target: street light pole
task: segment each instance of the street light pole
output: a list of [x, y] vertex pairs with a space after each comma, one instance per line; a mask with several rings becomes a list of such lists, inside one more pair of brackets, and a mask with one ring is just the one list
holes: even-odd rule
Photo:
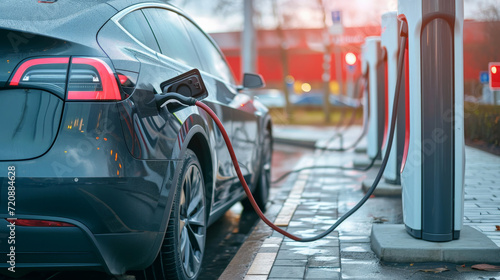
[[331, 73], [330, 69], [331, 61], [331, 42], [330, 35], [328, 31], [325, 6], [322, 0], [317, 0], [318, 5], [321, 9], [322, 13], [323, 33], [324, 48], [323, 63], [323, 73], [322, 77], [323, 85], [323, 109], [325, 117], [325, 121], [327, 124], [331, 122], [330, 105], [329, 99], [330, 97], [330, 83]]
[[334, 47], [335, 57], [336, 77], [339, 87], [339, 94], [343, 96], [343, 86], [342, 67], [342, 55], [340, 46], [341, 36], [337, 34], [336, 39], [335, 45]]
[[254, 9], [253, 0], [244, 0], [244, 25], [242, 35], [242, 44], [241, 48], [242, 52], [242, 73], [257, 73], [257, 58], [256, 37], [256, 33], [253, 18], [254, 13]]
[[323, 85], [323, 109], [325, 117], [325, 121], [327, 124], [331, 122], [331, 108], [329, 98], [330, 100], [330, 80], [331, 74], [330, 76], [331, 54], [331, 46], [329, 38], [329, 34], [325, 32], [325, 37], [329, 39], [325, 45], [325, 50], [323, 60], [323, 73], [322, 77]]

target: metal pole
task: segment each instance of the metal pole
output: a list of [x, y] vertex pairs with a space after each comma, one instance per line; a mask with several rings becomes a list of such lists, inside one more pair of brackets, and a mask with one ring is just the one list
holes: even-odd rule
[[326, 13], [325, 6], [323, 0], [317, 0], [318, 5], [321, 9], [322, 13], [323, 33], [324, 48], [323, 65], [323, 73], [322, 77], [323, 85], [323, 110], [325, 117], [325, 123], [331, 123], [330, 104], [330, 85], [331, 73], [330, 69], [331, 61], [331, 40], [326, 21]]
[[242, 64], [242, 73], [257, 73], [257, 64], [256, 33], [255, 28], [253, 20], [254, 11], [253, 0], [244, 0], [244, 25], [242, 35], [242, 44], [241, 48]]
[[336, 73], [336, 77], [339, 87], [339, 94], [342, 95], [344, 94], [343, 89], [342, 67], [342, 59], [340, 45], [340, 37], [342, 36], [336, 36], [336, 42], [334, 42], [335, 46], [335, 59]]
[[325, 117], [325, 121], [326, 123], [330, 123], [331, 122], [330, 105], [330, 88], [329, 84], [330, 80], [330, 63], [331, 61], [330, 48], [331, 50], [329, 42], [325, 47], [325, 51], [323, 59], [323, 68], [324, 72], [322, 77], [323, 85], [323, 109]]

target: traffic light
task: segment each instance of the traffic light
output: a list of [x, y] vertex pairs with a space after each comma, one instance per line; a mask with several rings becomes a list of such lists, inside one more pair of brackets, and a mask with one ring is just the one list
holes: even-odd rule
[[500, 90], [500, 62], [490, 62], [489, 65], [489, 77], [490, 89], [493, 90]]
[[352, 65], [351, 66], [355, 64], [357, 60], [357, 58], [355, 54], [351, 52], [348, 52], [345, 56], [345, 61], [348, 65]]

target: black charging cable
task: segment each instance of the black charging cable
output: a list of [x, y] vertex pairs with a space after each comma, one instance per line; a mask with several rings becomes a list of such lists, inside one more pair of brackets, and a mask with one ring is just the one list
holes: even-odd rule
[[394, 136], [394, 132], [397, 118], [399, 96], [401, 91], [400, 89], [402, 81], [405, 50], [408, 34], [408, 27], [406, 23], [402, 21], [400, 29], [401, 43], [400, 43], [398, 63], [398, 76], [395, 91], [390, 130], [387, 145], [387, 151], [383, 159], [378, 173], [371, 187], [360, 201], [351, 209], [341, 217], [328, 229], [322, 233], [310, 238], [302, 238], [300, 242], [308, 242], [315, 241], [324, 237], [332, 232], [343, 222], [360, 208], [369, 198], [372, 195], [381, 179], [389, 158]]
[[366, 166], [362, 167], [347, 167], [343, 166], [325, 165], [309, 166], [297, 169], [292, 170], [285, 173], [278, 178], [274, 180], [270, 183], [275, 184], [276, 184], [280, 182], [291, 175], [305, 170], [322, 169], [336, 169], [344, 171], [363, 171], [361, 172], [367, 171], [373, 167], [375, 162], [379, 157], [381, 153], [380, 149], [379, 149], [375, 157], [371, 159], [370, 163]]
[[[314, 166], [310, 166], [304, 167], [297, 169], [292, 170], [285, 173], [278, 178], [271, 182], [271, 184], [276, 184], [280, 182], [292, 174], [300, 172], [305, 170], [322, 169], [336, 169], [346, 171], [360, 171], [365, 172], [372, 168], [379, 157], [381, 153], [380, 148], [375, 156], [370, 162], [367, 166], [361, 167], [350, 167], [330, 165]], [[366, 134], [368, 126], [368, 124], [365, 124], [361, 133], [357, 139], [353, 143], [347, 147], [342, 147], [343, 145], [341, 142], [341, 148], [328, 148], [329, 144], [338, 137], [340, 136], [342, 142], [343, 137], [342, 133], [338, 132], [328, 139], [326, 143], [325, 147], [317, 148], [321, 153], [320, 155], [327, 151], [334, 152], [341, 152], [350, 150], [356, 147]], [[347, 127], [344, 128], [344, 131], [351, 126], [354, 121], [356, 112], [353, 112], [351, 119]], [[368, 78], [364, 77], [365, 81]]]
[[[317, 149], [323, 152], [328, 151], [336, 151], [341, 152], [350, 150], [355, 148], [360, 142], [366, 134], [368, 126], [367, 121], [363, 126], [362, 132], [359, 136], [353, 143], [346, 147], [343, 147], [344, 134], [347, 129], [353, 125], [356, 118], [356, 110], [362, 106], [357, 106], [352, 108], [354, 109], [350, 119], [347, 125], [330, 137], [326, 142], [325, 146]], [[341, 143], [340, 144], [340, 148], [328, 148], [330, 143], [339, 137]], [[362, 77], [365, 82], [367, 78], [365, 73]], [[365, 90], [365, 85], [363, 88], [361, 92]], [[362, 94], [360, 99], [359, 95], [357, 98], [361, 100]]]

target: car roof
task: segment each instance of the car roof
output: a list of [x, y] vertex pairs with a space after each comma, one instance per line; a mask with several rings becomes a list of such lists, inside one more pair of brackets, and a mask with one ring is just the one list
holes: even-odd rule
[[88, 29], [96, 26], [99, 28], [110, 18], [119, 11], [136, 4], [146, 3], [167, 5], [178, 11], [178, 9], [168, 4], [168, 1], [156, 0], [144, 0], [144, 1], [130, 0], [52, 0], [55, 2], [40, 3], [40, 1], [30, 0], [0, 0], [0, 28], [6, 28], [44, 34], [40, 31], [55, 29], [67, 24], [83, 24]]
[[47, 3], [39, 3], [43, 1], [27, 0], [2, 0], [0, 3], [0, 20], [13, 20], [39, 22], [42, 21], [48, 21], [65, 18], [72, 15], [77, 15], [81, 12], [87, 13], [90, 11], [97, 11], [104, 8], [105, 6], [109, 6], [106, 1], [100, 0], [87, 0], [83, 1], [71, 0], [58, 0], [54, 2], [45, 1]]
[[[57, 0], [51, 3], [41, 3], [35, 0], [0, 0], [0, 29], [4, 29], [46, 36], [65, 40], [84, 45], [95, 45], [95, 36], [103, 25], [118, 12], [132, 5], [144, 3], [159, 4], [166, 5], [177, 11], [178, 9], [168, 4], [167, 1], [155, 0], [140, 1], [134, 0]], [[30, 39], [33, 36], [27, 35]]]
[[147, 3], [151, 3], [168, 4], [170, 7], [169, 1], [155, 0], [147, 0], [143, 1], [131, 0], [108, 0], [107, 3], [113, 7], [118, 10], [122, 10], [128, 7], [136, 4]]
[[0, 5], [0, 28], [14, 30], [59, 38], [72, 39], [71, 33], [75, 37], [76, 34], [90, 34], [94, 31], [94, 36], [102, 25], [112, 16], [117, 13], [117, 10], [103, 0], [87, 0], [83, 1], [69, 0], [59, 0], [53, 3], [39, 3], [39, 1], [29, 0], [1, 0]]

